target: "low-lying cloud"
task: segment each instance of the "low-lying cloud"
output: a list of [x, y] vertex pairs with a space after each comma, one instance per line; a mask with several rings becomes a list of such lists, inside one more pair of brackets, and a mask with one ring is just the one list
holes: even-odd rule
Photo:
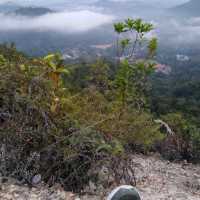
[[87, 10], [81, 10], [83, 11], [65, 12], [52, 13], [37, 17], [29, 18], [30, 17], [15, 16], [11, 16], [0, 14], [1, 22], [0, 31], [10, 31], [15, 30], [24, 31], [28, 30], [47, 31], [54, 31], [70, 33], [77, 32], [82, 32], [87, 31], [112, 22], [115, 18], [112, 16], [94, 12]]
[[178, 45], [194, 44], [196, 45], [198, 43], [200, 35], [200, 18], [190, 18], [185, 20], [175, 19], [177, 18], [172, 18], [165, 22], [160, 21], [158, 25], [157, 25], [159, 33], [159, 37], [160, 35], [162, 39], [161, 40], [162, 42], [166, 42], [167, 40], [167, 43], [173, 45], [177, 44]]

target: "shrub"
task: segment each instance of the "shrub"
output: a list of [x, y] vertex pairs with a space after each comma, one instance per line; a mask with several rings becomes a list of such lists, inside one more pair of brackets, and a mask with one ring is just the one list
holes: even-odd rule
[[0, 142], [2, 153], [0, 159], [0, 173], [5, 176], [12, 176], [30, 184], [34, 175], [41, 174], [43, 180], [50, 184], [56, 182], [60, 182], [66, 189], [79, 191], [88, 182], [90, 177], [87, 173], [90, 169], [92, 165], [97, 164], [110, 154], [116, 155], [124, 149], [112, 141], [107, 140], [105, 136], [99, 132], [94, 130], [92, 124], [88, 126], [76, 121], [70, 113], [73, 111], [73, 104], [67, 104], [73, 99], [70, 95], [67, 89], [63, 87], [62, 78], [62, 73], [69, 73], [60, 64], [58, 56], [50, 55], [44, 58], [35, 60], [28, 60], [23, 64], [19, 64], [14, 61], [9, 61], [2, 56], [0, 66]]
[[174, 113], [163, 116], [163, 120], [168, 123], [170, 127], [173, 131], [174, 133], [173, 135], [169, 135], [161, 144], [161, 151], [164, 156], [168, 159], [172, 160], [177, 159], [184, 159], [192, 161], [198, 161], [200, 157], [200, 132], [198, 128], [194, 125], [187, 119], [185, 119], [183, 115], [179, 113]]
[[[144, 34], [153, 29], [152, 25], [148, 23], [143, 23], [140, 19], [133, 21], [129, 19], [122, 26], [132, 33], [135, 29], [137, 36], [136, 43], [126, 39], [121, 42], [124, 54], [128, 44], [132, 45], [131, 59], [126, 59], [117, 65], [113, 71], [108, 64], [101, 60], [89, 66], [73, 69], [71, 67], [67, 68], [59, 54], [51, 54], [43, 58], [31, 59], [26, 57], [20, 53], [13, 47], [8, 48], [8, 51], [3, 48], [5, 52], [0, 58], [0, 145], [2, 148], [2, 153], [0, 157], [0, 172], [5, 176], [12, 176], [21, 180], [31, 185], [33, 177], [42, 177], [42, 180], [51, 185], [57, 182], [61, 183], [65, 189], [79, 192], [92, 177], [93, 170], [97, 165], [102, 165], [111, 157], [113, 161], [122, 159], [127, 145], [140, 146], [143, 150], [147, 151], [153, 146], [155, 142], [162, 139], [162, 135], [159, 130], [159, 127], [155, 124], [152, 116], [147, 109], [146, 102], [146, 96], [147, 78], [154, 70], [154, 63], [149, 59], [153, 57], [157, 44], [157, 40], [155, 39], [149, 42], [147, 60], [142, 60], [138, 61], [133, 59], [135, 47], [144, 39]], [[119, 24], [114, 27], [120, 29]], [[126, 157], [125, 161], [129, 162]], [[115, 161], [114, 165], [119, 162]], [[75, 80], [77, 76], [79, 80]], [[127, 167], [125, 163], [123, 166]]]
[[160, 141], [163, 137], [159, 130], [159, 126], [155, 123], [153, 118], [150, 113], [144, 111], [140, 111], [131, 107], [124, 107], [121, 102], [115, 101], [110, 101], [105, 98], [105, 96], [100, 93], [93, 88], [82, 90], [81, 95], [76, 97], [70, 104], [75, 108], [71, 114], [75, 120], [79, 122], [82, 125], [89, 126], [93, 124], [96, 130], [97, 130], [106, 136], [110, 138], [116, 138], [125, 146], [128, 144], [141, 146], [147, 150], [153, 146], [156, 141]]

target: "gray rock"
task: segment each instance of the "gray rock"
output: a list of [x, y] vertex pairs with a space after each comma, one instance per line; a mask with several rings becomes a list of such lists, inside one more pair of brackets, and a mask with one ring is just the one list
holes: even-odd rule
[[41, 183], [42, 179], [42, 178], [41, 174], [38, 174], [34, 176], [33, 177], [31, 181], [32, 185], [36, 186], [37, 185]]
[[108, 197], [107, 200], [141, 200], [141, 198], [138, 192], [135, 188], [131, 186], [130, 186], [125, 185], [121, 186], [112, 191]]

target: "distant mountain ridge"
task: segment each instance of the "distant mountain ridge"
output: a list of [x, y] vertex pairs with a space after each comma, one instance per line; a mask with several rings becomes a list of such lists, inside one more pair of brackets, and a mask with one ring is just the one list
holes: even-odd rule
[[15, 3], [11, 1], [7, 1], [9, 2], [1, 3], [0, 6], [0, 12], [5, 14], [8, 15], [15, 15], [31, 17], [35, 17], [44, 15], [49, 13], [53, 13], [54, 11], [49, 8], [44, 7], [28, 6], [23, 6], [19, 4]]
[[190, 0], [190, 1], [181, 5], [175, 7], [171, 9], [172, 12], [183, 16], [191, 16], [196, 17], [200, 16], [200, 0]]
[[7, 13], [9, 14], [13, 14], [23, 16], [32, 17], [41, 16], [46, 14], [53, 13], [54, 11], [48, 8], [38, 7], [22, 7], [18, 8], [12, 12]]

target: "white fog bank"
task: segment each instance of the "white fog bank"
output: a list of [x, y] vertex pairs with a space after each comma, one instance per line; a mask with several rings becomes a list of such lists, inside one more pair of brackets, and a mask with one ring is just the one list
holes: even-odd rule
[[86, 10], [81, 10], [83, 11], [65, 12], [51, 13], [39, 17], [31, 18], [15, 16], [11, 16], [0, 14], [1, 22], [0, 31], [17, 30], [28, 30], [49, 31], [68, 32], [66, 33], [75, 32], [82, 32], [90, 30], [96, 28], [105, 24], [111, 23], [114, 19], [114, 17], [110, 15], [106, 15]]

